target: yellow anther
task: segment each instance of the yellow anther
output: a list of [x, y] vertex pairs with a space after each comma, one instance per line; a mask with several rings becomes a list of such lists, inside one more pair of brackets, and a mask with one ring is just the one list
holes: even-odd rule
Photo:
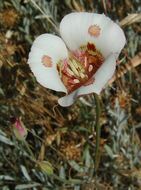
[[84, 66], [87, 67], [87, 57], [85, 57], [84, 62]]
[[74, 76], [74, 74], [68, 67], [67, 69], [67, 73], [71, 75], [72, 76]]
[[79, 74], [82, 79], [87, 78], [87, 75], [83, 74], [85, 73], [80, 72]]
[[74, 60], [72, 58], [71, 62], [74, 66], [77, 70], [79, 68], [78, 63]]
[[76, 76], [79, 76], [79, 73], [72, 62], [71, 61], [69, 65], [71, 69]]
[[93, 70], [93, 66], [91, 65], [89, 65], [88, 71], [91, 72]]
[[76, 82], [76, 84], [80, 82], [78, 79], [74, 79], [75, 80], [73, 80], [75, 84]]

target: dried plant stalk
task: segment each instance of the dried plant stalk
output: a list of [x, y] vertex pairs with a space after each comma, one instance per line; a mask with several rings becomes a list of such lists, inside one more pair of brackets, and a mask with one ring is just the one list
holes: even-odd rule
[[116, 74], [116, 75], [113, 76], [111, 80], [109, 80], [108, 84], [111, 85], [116, 79], [121, 77], [133, 68], [134, 68], [141, 64], [141, 52], [140, 52], [126, 64], [125, 65], [120, 67]]
[[139, 14], [130, 14], [126, 17], [120, 21], [120, 26], [125, 27], [123, 26], [130, 25], [137, 22], [141, 22], [141, 13]]

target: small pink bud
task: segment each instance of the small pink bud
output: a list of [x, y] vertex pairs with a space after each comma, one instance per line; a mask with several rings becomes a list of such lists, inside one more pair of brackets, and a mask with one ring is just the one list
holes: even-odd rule
[[27, 130], [22, 121], [21, 122], [21, 118], [16, 118], [16, 119], [13, 125], [13, 131], [17, 139], [22, 141], [23, 139], [24, 141], [27, 135]]

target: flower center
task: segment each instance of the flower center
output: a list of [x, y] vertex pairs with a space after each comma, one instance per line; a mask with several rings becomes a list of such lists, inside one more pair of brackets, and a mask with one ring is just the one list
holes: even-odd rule
[[67, 89], [68, 93], [70, 93], [77, 89], [83, 85], [85, 86], [93, 83], [94, 81], [94, 75], [99, 68], [102, 64], [104, 62], [104, 58], [101, 53], [97, 50], [94, 44], [89, 43], [85, 46], [80, 47], [80, 49], [73, 52], [70, 52], [69, 58], [62, 60], [60, 60], [57, 64], [57, 69], [60, 77], [62, 81]]

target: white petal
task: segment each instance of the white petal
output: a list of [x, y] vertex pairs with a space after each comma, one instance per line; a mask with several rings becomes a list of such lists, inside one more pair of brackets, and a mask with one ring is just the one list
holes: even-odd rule
[[83, 86], [73, 92], [69, 95], [63, 97], [58, 100], [58, 102], [61, 106], [66, 107], [64, 106], [69, 106], [73, 104], [77, 97], [83, 95], [92, 93], [96, 92], [94, 93], [100, 94], [101, 91], [104, 87], [106, 83], [110, 80], [114, 73], [116, 66], [116, 58], [115, 54], [111, 54], [105, 61], [100, 68], [99, 68], [94, 77], [95, 79], [94, 83], [90, 85], [86, 86]]
[[78, 96], [78, 90], [76, 90], [70, 94], [63, 97], [58, 100], [59, 105], [63, 106], [61, 107], [66, 107], [72, 105], [77, 98]]
[[[125, 36], [122, 29], [115, 23], [109, 18], [107, 17], [103, 14], [98, 14], [82, 12], [80, 13], [72, 13], [65, 16], [62, 20], [60, 24], [60, 32], [62, 37], [67, 45], [71, 50], [75, 50], [88, 43], [88, 42], [93, 43], [94, 43], [99, 50], [100, 50], [104, 57], [106, 57], [111, 53], [115, 53], [119, 54], [122, 48], [124, 47], [125, 43]], [[89, 27], [93, 25], [98, 25], [100, 28], [100, 35], [97, 37], [91, 36], [88, 32]]]
[[[68, 56], [68, 52], [66, 47], [62, 39], [54, 35], [50, 34], [43, 34], [38, 37], [35, 40], [32, 46], [31, 51], [29, 55], [28, 64], [29, 62], [30, 67], [36, 78], [39, 83], [45, 87], [53, 90], [66, 92], [67, 91], [64, 85], [60, 79], [58, 72], [56, 68], [56, 63], [61, 59], [63, 59], [67, 57]], [[43, 56], [47, 56], [51, 57], [52, 63], [52, 67], [45, 67], [42, 62], [42, 60]]]

